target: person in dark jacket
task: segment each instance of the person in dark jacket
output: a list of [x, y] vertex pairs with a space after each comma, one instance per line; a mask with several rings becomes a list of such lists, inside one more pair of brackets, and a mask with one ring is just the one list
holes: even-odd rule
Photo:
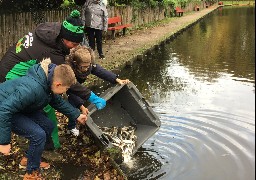
[[75, 108], [61, 97], [60, 94], [65, 93], [70, 86], [76, 82], [75, 74], [69, 65], [61, 64], [63, 65], [58, 65], [52, 64], [49, 58], [48, 58], [30, 68], [25, 76], [4, 82], [0, 84], [0, 130], [1, 134], [0, 139], [0, 152], [6, 155], [10, 153], [11, 132], [29, 139], [29, 147], [26, 156], [27, 159], [26, 164], [26, 173], [23, 179], [40, 179], [39, 171], [42, 152], [43, 152], [47, 136], [47, 134], [51, 134], [54, 127], [52, 122], [47, 118], [42, 110], [48, 103], [57, 110], [70, 118], [75, 119], [84, 125], [87, 119], [87, 115], [81, 114], [79, 110]]
[[[74, 72], [79, 83], [83, 84], [86, 80], [89, 74], [90, 75], [91, 74], [96, 76], [113, 84], [119, 83], [120, 84], [127, 84], [131, 81], [129, 79], [125, 79], [123, 80], [118, 78], [118, 76], [112, 72], [105, 69], [101, 66], [100, 65], [95, 63], [95, 58], [94, 51], [90, 48], [85, 46], [79, 45], [76, 47], [71, 49], [70, 53], [66, 58], [66, 63], [70, 65], [72, 68]], [[71, 104], [76, 107], [80, 107], [81, 110], [81, 108], [86, 109], [83, 105], [85, 103], [84, 100], [72, 93], [68, 93], [68, 99]], [[95, 97], [96, 95], [92, 92], [91, 91], [91, 95], [88, 101], [90, 102], [95, 101], [96, 109], [100, 109], [104, 108], [106, 104], [104, 100], [102, 103], [102, 99], [96, 98]], [[70, 120], [69, 129], [75, 130], [74, 134], [79, 135], [79, 130], [75, 128], [75, 121]]]
[[[65, 56], [70, 53], [70, 49], [75, 47], [79, 45], [83, 40], [84, 34], [84, 28], [83, 23], [80, 17], [80, 11], [74, 10], [62, 23], [56, 22], [49, 22], [43, 23], [38, 25], [33, 32], [30, 32], [22, 38], [15, 44], [11, 47], [8, 50], [3, 57], [0, 62], [0, 82], [4, 82], [6, 80], [13, 79], [25, 75], [27, 70], [33, 65], [42, 61], [43, 58], [47, 57], [51, 58], [52, 62], [57, 65], [65, 63]], [[54, 148], [59, 148], [60, 144], [58, 135], [57, 120], [54, 109], [47, 105], [44, 109], [48, 116], [54, 123], [55, 127], [51, 136], [54, 144]], [[91, 91], [87, 88], [78, 83], [70, 87], [67, 93], [75, 94], [85, 101], [87, 101], [91, 95]], [[50, 143], [46, 142], [46, 149], [54, 150]]]
[[102, 0], [86, 0], [86, 1], [83, 6], [83, 14], [82, 18], [83, 18], [85, 22], [86, 32], [87, 38], [88, 36], [89, 45], [94, 51], [95, 49], [95, 38], [96, 40], [97, 49], [99, 56], [100, 59], [105, 59], [105, 58], [102, 47], [102, 38], [104, 30], [106, 33], [108, 26], [108, 14], [107, 10], [106, 5]]

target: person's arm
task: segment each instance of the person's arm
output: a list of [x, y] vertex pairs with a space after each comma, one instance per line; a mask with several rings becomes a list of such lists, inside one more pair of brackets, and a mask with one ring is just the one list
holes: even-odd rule
[[124, 79], [124, 80], [117, 78], [116, 81], [118, 83], [121, 85], [123, 84], [127, 84], [131, 81], [128, 79]]
[[84, 104], [84, 101], [79, 97], [71, 93], [69, 94], [68, 95], [68, 100], [71, 105], [77, 108], [79, 108], [82, 113], [82, 114], [86, 114], [86, 116], [89, 112], [90, 111], [86, 108], [85, 108], [83, 104]]
[[118, 77], [118, 75], [117, 75], [112, 72], [105, 69], [101, 66], [98, 64], [94, 64], [92, 67], [92, 69], [91, 74], [92, 74], [100, 78], [109, 82], [113, 84], [117, 83], [116, 80]]
[[[68, 95], [71, 94], [75, 95], [81, 98], [81, 102], [80, 106], [82, 104], [89, 99], [91, 92], [88, 88], [79, 83], [75, 83], [77, 84], [72, 85], [67, 92]], [[79, 104], [75, 104], [75, 107], [78, 107]]]
[[108, 26], [108, 14], [107, 9], [105, 4], [101, 5], [104, 6], [103, 10], [104, 8], [103, 15], [103, 29], [106, 33]]
[[83, 105], [81, 105], [79, 109], [80, 109], [81, 113], [87, 115], [89, 114], [89, 110]]
[[92, 70], [91, 73], [104, 80], [108, 81], [113, 84], [119, 83], [120, 84], [127, 84], [131, 81], [128, 79], [123, 80], [118, 78], [118, 75], [117, 75], [112, 72], [105, 69], [98, 64], [96, 64], [92, 66]]
[[1, 134], [0, 143], [2, 145], [7, 145], [10, 143], [11, 139], [11, 121], [13, 114], [20, 112], [27, 107], [32, 104], [34, 104], [35, 95], [31, 87], [27, 85], [22, 84], [22, 85], [17, 86], [15, 91], [8, 96], [5, 100], [1, 102], [0, 109], [0, 130]]
[[80, 113], [78, 109], [74, 107], [68, 102], [61, 97], [60, 95], [54, 94], [53, 93], [52, 98], [49, 104], [55, 109], [65, 115], [70, 119], [77, 119], [80, 115]]
[[87, 119], [87, 114], [80, 114], [79, 110], [71, 105], [71, 104], [66, 101], [59, 95], [55, 95], [57, 94], [53, 95], [51, 102], [49, 104], [58, 111], [65, 115], [66, 116], [70, 119], [76, 120], [80, 123], [84, 125]]
[[84, 100], [78, 96], [70, 92], [68, 94], [67, 92], [68, 98], [68, 100], [71, 105], [77, 108], [80, 108], [85, 102], [85, 100]]

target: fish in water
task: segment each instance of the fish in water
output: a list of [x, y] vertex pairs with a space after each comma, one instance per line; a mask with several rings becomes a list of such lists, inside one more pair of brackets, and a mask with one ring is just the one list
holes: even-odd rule
[[114, 146], [119, 147], [122, 151], [123, 160], [124, 162], [128, 162], [131, 158], [131, 156], [133, 152], [133, 150], [136, 145], [137, 140], [137, 136], [135, 134], [136, 127], [132, 126], [126, 126], [122, 127], [99, 127], [103, 133], [109, 140]]

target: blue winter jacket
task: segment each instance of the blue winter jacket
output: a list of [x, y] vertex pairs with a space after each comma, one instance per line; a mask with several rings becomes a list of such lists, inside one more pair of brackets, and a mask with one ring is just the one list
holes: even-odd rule
[[29, 69], [27, 75], [16, 79], [10, 80], [0, 84], [0, 144], [9, 144], [11, 140], [11, 124], [12, 116], [16, 113], [23, 113], [25, 114], [40, 110], [42, 110], [45, 106], [49, 104], [58, 111], [62, 113], [71, 119], [77, 119], [80, 114], [79, 110], [75, 108], [66, 101], [59, 95], [53, 94], [50, 88], [50, 84], [46, 75], [46, 73], [43, 69], [40, 64], [36, 64]]

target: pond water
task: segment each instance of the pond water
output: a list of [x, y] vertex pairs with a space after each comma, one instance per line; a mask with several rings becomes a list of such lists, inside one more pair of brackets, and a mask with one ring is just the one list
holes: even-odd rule
[[137, 152], [130, 163], [120, 165], [131, 180], [154, 179], [177, 180], [249, 180], [255, 179], [255, 7], [225, 7], [215, 11], [184, 32], [171, 42], [147, 57], [143, 62], [139, 62], [131, 68], [123, 70], [121, 77], [127, 77], [135, 84], [142, 94], [146, 98], [160, 118], [162, 124], [158, 132], [147, 141]]

